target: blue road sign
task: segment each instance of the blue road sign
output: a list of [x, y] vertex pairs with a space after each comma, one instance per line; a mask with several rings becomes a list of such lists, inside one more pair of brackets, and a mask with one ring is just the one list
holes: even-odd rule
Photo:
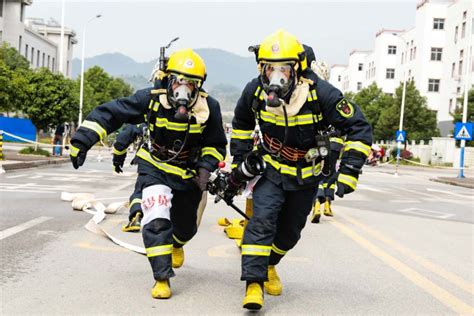
[[405, 142], [406, 138], [406, 132], [404, 131], [398, 131], [400, 130], [396, 131], [396, 141], [399, 142]]
[[471, 122], [463, 123], [459, 122], [455, 124], [455, 128], [454, 135], [456, 140], [472, 140], [473, 138], [473, 123]]

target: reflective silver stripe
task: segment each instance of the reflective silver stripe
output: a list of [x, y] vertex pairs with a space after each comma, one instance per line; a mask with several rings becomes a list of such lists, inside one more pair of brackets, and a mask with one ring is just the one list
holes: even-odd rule
[[193, 170], [189, 170], [190, 172], [187, 170], [165, 163], [161, 163], [157, 161], [154, 160], [149, 152], [142, 148], [138, 151], [137, 156], [143, 159], [156, 167], [161, 170], [167, 173], [178, 175], [184, 179], [189, 179], [195, 176], [196, 172]]
[[272, 247], [271, 246], [253, 245], [242, 245], [241, 250], [241, 254], [244, 255], [264, 256], [270, 256], [271, 251]]
[[280, 255], [284, 255], [289, 251], [285, 251], [280, 249], [274, 244], [272, 244], [272, 251], [273, 251], [278, 254]]
[[369, 155], [371, 148], [371, 147], [359, 141], [347, 141], [345, 145], [344, 151], [355, 150], [361, 152], [367, 156]]
[[[169, 121], [165, 118], [158, 118], [157, 117], [155, 125], [161, 128], [165, 128], [169, 130], [180, 131], [186, 131], [187, 129], [188, 123], [183, 123], [171, 122]], [[201, 126], [201, 124], [191, 124], [189, 128], [189, 133], [200, 133], [204, 130], [205, 126]]]
[[220, 161], [224, 161], [224, 158], [226, 158], [215, 149], [216, 148], [210, 147], [203, 147], [202, 150], [201, 156], [208, 155], [210, 155], [214, 157], [218, 160]]
[[186, 242], [179, 240], [173, 233], [173, 239], [178, 243], [182, 245], [185, 245], [186, 243]]
[[233, 129], [232, 132], [231, 138], [234, 139], [253, 139], [252, 135], [253, 131], [254, 130], [243, 130]]
[[87, 128], [92, 130], [96, 132], [99, 135], [100, 139], [101, 140], [102, 140], [107, 137], [107, 133], [105, 129], [97, 123], [92, 121], [88, 121], [86, 120], [82, 123], [81, 127]]
[[130, 203], [129, 208], [133, 206], [135, 204], [141, 204], [141, 199], [137, 198], [133, 199]]
[[80, 150], [78, 150], [80, 149], [72, 145], [70, 147], [70, 156], [73, 157], [77, 157], [78, 154]]
[[[288, 126], [308, 125], [318, 121], [317, 115], [312, 114], [302, 114], [304, 115], [299, 115], [288, 117]], [[264, 121], [274, 124], [278, 126], [285, 126], [285, 120], [284, 116], [279, 116], [260, 109], [260, 118]]]
[[[274, 168], [282, 174], [285, 174], [297, 177], [297, 169], [296, 167], [285, 165], [287, 164], [280, 163], [272, 159], [270, 155], [264, 155], [263, 160], [268, 163]], [[319, 163], [314, 166], [314, 170], [312, 166], [306, 167], [301, 170], [301, 174], [303, 179], [316, 175], [319, 175], [321, 171], [321, 164]]]
[[127, 152], [127, 148], [125, 148], [125, 149], [121, 151], [117, 150], [114, 146], [113, 150], [113, 154], [118, 155], [122, 155], [126, 153]]
[[344, 174], [340, 173], [338, 177], [338, 182], [344, 183], [345, 184], [352, 188], [354, 190], [355, 190], [358, 182], [358, 180], [354, 177]]
[[168, 244], [170, 245], [165, 245], [152, 247], [144, 249], [146, 250], [147, 257], [153, 257], [157, 256], [168, 255], [172, 253], [172, 244]]

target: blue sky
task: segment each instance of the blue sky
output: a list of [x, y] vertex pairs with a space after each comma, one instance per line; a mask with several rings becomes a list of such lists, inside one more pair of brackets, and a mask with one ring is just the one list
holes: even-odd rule
[[[177, 36], [181, 38], [173, 48], [191, 47], [196, 48], [220, 48], [244, 56], [252, 56], [247, 51], [248, 45], [260, 42], [265, 36], [280, 28], [285, 29], [298, 37], [302, 42], [313, 46], [319, 58], [331, 64], [338, 63], [346, 63], [351, 50], [356, 49], [371, 50], [376, 32], [381, 29], [410, 29], [415, 23], [416, 0], [384, 1], [287, 1], [183, 1], [179, 0], [169, 1], [82, 1], [66, 0], [65, 24], [76, 31], [79, 42], [75, 47], [75, 57], [80, 57], [83, 27], [88, 20], [97, 14], [102, 14], [102, 18], [92, 21], [87, 28], [86, 57], [104, 53], [119, 52], [129, 56], [138, 61], [150, 61], [158, 56], [160, 46]], [[34, 0], [32, 6], [27, 7], [26, 16], [60, 20], [61, 12], [61, 1]]]

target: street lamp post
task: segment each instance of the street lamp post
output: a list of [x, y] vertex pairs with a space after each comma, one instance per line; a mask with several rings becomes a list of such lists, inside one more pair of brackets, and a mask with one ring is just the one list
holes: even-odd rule
[[59, 50], [60, 48], [59, 55], [59, 66], [58, 68], [60, 73], [64, 75], [64, 69], [63, 65], [64, 61], [63, 62], [64, 56], [64, 28], [65, 8], [65, 0], [62, 0], [61, 11], [61, 26], [60, 37], [60, 41]]
[[[470, 79], [472, 52], [472, 39], [474, 32], [474, 18], [471, 18], [471, 29], [469, 37], [467, 49], [466, 48], [467, 53], [466, 72], [464, 77], [465, 85], [464, 91], [463, 110], [462, 123], [466, 123], [467, 119], [468, 92], [470, 85]], [[460, 168], [458, 178], [464, 178], [464, 160], [465, 146], [466, 140], [462, 139], [460, 146]]]
[[[406, 86], [407, 77], [406, 74], [406, 55], [408, 51], [406, 43], [405, 46], [405, 62], [402, 58], [403, 68], [403, 86], [402, 95], [401, 108], [400, 117], [399, 128], [399, 132], [402, 133], [403, 129], [403, 123], [405, 106]], [[400, 160], [401, 144], [402, 146], [401, 141], [400, 142], [397, 138], [397, 160], [396, 165], [395, 176], [398, 176], [398, 171]], [[402, 40], [404, 44], [405, 40], [400, 36]]]
[[80, 91], [80, 99], [79, 110], [78, 127], [81, 125], [82, 121], [82, 117], [83, 99], [83, 95], [84, 75], [84, 66], [85, 56], [86, 36], [86, 32], [88, 24], [95, 19], [99, 18], [101, 17], [100, 13], [89, 20], [85, 25], [83, 31], [82, 55], [81, 66], [81, 70]]

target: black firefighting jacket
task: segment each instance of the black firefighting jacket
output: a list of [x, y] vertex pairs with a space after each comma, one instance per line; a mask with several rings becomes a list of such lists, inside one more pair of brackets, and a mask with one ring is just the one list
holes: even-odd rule
[[143, 123], [141, 124], [131, 124], [127, 126], [117, 135], [113, 148], [113, 154], [119, 156], [126, 155], [127, 149], [138, 137], [143, 137], [144, 129], [147, 124]]
[[[355, 168], [343, 168], [338, 177], [338, 181], [345, 183], [354, 189], [357, 184], [358, 173], [352, 170], [362, 167], [369, 152], [372, 141], [372, 132], [371, 127], [357, 105], [345, 99], [340, 91], [327, 82], [321, 79], [309, 69], [303, 73], [303, 77], [310, 80], [310, 88], [306, 102], [296, 115], [288, 117], [288, 132], [286, 146], [304, 152], [316, 146], [315, 134], [326, 126], [332, 125], [347, 137], [341, 163]], [[256, 125], [255, 120], [256, 116], [262, 134], [272, 139], [277, 139], [282, 143], [285, 136], [285, 118], [266, 111], [259, 79], [255, 78], [247, 84], [237, 104], [232, 124], [233, 128], [231, 139], [231, 153], [234, 157], [233, 167], [242, 161], [247, 153], [253, 150], [253, 133]], [[268, 165], [263, 175], [278, 185], [282, 185], [285, 190], [297, 190], [304, 187], [315, 186], [321, 179], [321, 158], [316, 159], [314, 165], [303, 158], [293, 161], [286, 160], [279, 156], [264, 152], [263, 158]]]
[[[97, 142], [104, 139], [107, 135], [121, 127], [123, 123], [138, 124], [147, 121], [149, 129], [154, 137], [154, 144], [161, 148], [172, 150], [177, 143], [183, 143], [187, 132], [190, 131], [183, 151], [189, 151], [193, 153], [192, 157], [184, 162], [178, 159], [168, 162], [159, 162], [165, 160], [153, 156], [147, 146], [143, 146], [137, 153], [137, 157], [142, 160], [138, 165], [138, 172], [149, 174], [159, 179], [164, 184], [169, 186], [173, 189], [180, 190], [187, 189], [192, 184], [190, 179], [196, 175], [198, 168], [204, 168], [213, 172], [217, 167], [218, 162], [225, 159], [227, 141], [224, 133], [219, 102], [202, 91], [201, 95], [206, 98], [209, 110], [209, 117], [203, 124], [196, 123], [196, 119], [192, 116], [189, 128], [187, 123], [178, 122], [174, 117], [175, 113], [174, 108], [168, 109], [160, 105], [159, 98], [160, 93], [166, 93], [165, 89], [154, 90], [150, 88], [138, 90], [133, 96], [117, 99], [98, 106], [92, 111], [72, 138], [70, 143], [75, 147], [87, 151]], [[154, 119], [152, 124], [148, 119], [151, 115]]]

